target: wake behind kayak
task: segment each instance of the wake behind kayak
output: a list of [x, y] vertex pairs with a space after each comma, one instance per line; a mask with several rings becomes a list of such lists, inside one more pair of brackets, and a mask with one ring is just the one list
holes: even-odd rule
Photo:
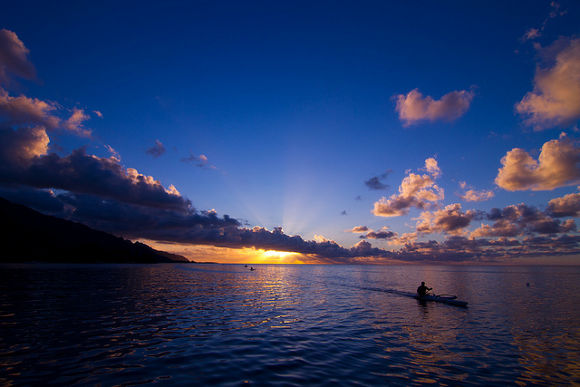
[[457, 300], [455, 296], [442, 296], [436, 295], [428, 294], [423, 296], [415, 295], [414, 298], [420, 301], [429, 301], [438, 302], [461, 307], [467, 307], [468, 302], [459, 300]]
[[456, 296], [446, 295], [439, 295], [429, 294], [422, 297], [418, 296], [417, 293], [413, 293], [405, 291], [394, 289], [385, 288], [369, 287], [361, 287], [360, 289], [372, 291], [377, 291], [381, 292], [394, 294], [411, 298], [414, 298], [421, 302], [428, 301], [437, 302], [460, 307], [467, 307], [468, 302], [459, 300], [458, 301]]

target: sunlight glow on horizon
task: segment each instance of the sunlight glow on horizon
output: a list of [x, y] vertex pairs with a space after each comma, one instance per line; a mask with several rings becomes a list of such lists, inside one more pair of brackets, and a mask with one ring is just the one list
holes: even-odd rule
[[299, 253], [281, 251], [271, 250], [267, 250], [262, 253], [263, 256], [266, 257], [270, 258], [271, 257], [283, 258], [289, 255], [297, 254]]
[[316, 258], [294, 252], [258, 249], [252, 248], [236, 248], [222, 247], [207, 245], [195, 245], [157, 242], [152, 240], [139, 239], [138, 241], [146, 244], [155, 249], [165, 251], [183, 256], [190, 260], [197, 262], [207, 262], [245, 264], [316, 264], [325, 263]]

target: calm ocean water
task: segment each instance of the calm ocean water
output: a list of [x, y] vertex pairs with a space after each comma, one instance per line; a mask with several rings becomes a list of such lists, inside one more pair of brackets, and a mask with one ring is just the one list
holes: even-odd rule
[[[0, 384], [100, 384], [105, 385], [150, 383], [187, 384], [350, 385], [410, 385], [430, 383], [471, 385], [508, 384], [580, 384], [580, 267], [400, 266], [314, 266], [258, 265], [253, 273], [242, 265], [204, 265], [170, 264], [162, 265], [0, 265]], [[467, 309], [435, 303], [422, 304], [397, 292], [414, 291], [422, 279], [438, 293], [451, 293], [470, 303]]]

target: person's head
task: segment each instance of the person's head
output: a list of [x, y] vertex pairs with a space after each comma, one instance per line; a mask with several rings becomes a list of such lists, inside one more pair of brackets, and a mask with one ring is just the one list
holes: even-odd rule
[[425, 282], [421, 282], [421, 285], [424, 286], [425, 284]]

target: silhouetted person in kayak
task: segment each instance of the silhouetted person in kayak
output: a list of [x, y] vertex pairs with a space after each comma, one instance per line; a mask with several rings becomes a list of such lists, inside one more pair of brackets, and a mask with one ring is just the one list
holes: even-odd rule
[[424, 297], [427, 293], [429, 291], [433, 289], [428, 287], [425, 284], [425, 282], [421, 282], [421, 284], [417, 289], [417, 293], [419, 297]]

